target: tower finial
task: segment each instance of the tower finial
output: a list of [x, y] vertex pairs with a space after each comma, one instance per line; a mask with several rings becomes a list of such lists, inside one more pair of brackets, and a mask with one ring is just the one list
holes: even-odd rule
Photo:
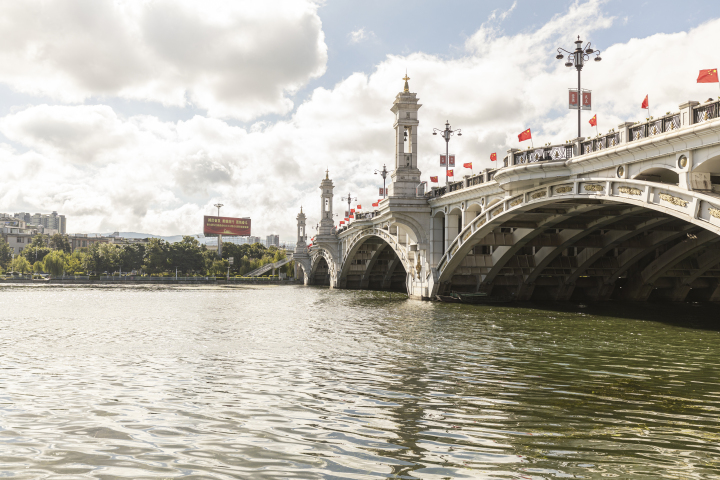
[[406, 74], [403, 80], [405, 80], [404, 89], [404, 93], [409, 93], [409, 87], [408, 80], [410, 79], [407, 74], [407, 68], [406, 70]]
[[303, 213], [302, 208], [302, 204], [300, 208], [300, 213]]
[[329, 170], [330, 169], [326, 170], [326, 179], [329, 179]]

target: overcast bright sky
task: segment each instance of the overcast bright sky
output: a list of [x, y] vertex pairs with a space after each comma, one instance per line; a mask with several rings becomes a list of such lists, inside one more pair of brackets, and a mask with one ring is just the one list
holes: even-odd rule
[[472, 161], [476, 170], [493, 166], [488, 155], [518, 146], [517, 133], [531, 127], [535, 143], [562, 142], [574, 136], [576, 113], [567, 109], [567, 89], [576, 83], [576, 74], [555, 59], [555, 47], [572, 48], [577, 34], [601, 50], [603, 62], [592, 63], [583, 71], [583, 86], [594, 91], [594, 112], [584, 112], [584, 134], [593, 133], [586, 121], [597, 112], [600, 131], [642, 118], [641, 101], [649, 93], [653, 115], [676, 110], [681, 103], [720, 95], [719, 85], [694, 83], [699, 69], [720, 67], [720, 2], [694, 0], [676, 1], [435, 1], [341, 0], [313, 1], [25, 0], [0, 4], [0, 212], [58, 212], [67, 215], [69, 232], [132, 231], [164, 235], [201, 233], [202, 215], [214, 213], [213, 203], [224, 203], [223, 216], [251, 216], [255, 236], [278, 232], [284, 240], [294, 241], [295, 217], [302, 203], [313, 227], [319, 216], [319, 184], [327, 167], [336, 186], [336, 213], [344, 212], [340, 197], [350, 192], [367, 208], [376, 199], [381, 180], [372, 170], [394, 165], [391, 104], [408, 69], [411, 90], [420, 97], [419, 164], [424, 179], [440, 173], [436, 155], [445, 148], [441, 139], [430, 134], [447, 119], [465, 134], [451, 141], [459, 163]]

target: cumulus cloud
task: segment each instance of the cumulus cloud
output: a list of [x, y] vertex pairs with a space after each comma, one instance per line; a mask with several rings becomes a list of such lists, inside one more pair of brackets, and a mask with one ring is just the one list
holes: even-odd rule
[[92, 97], [113, 96], [177, 106], [194, 105], [214, 117], [229, 117], [248, 120], [267, 113], [286, 114], [294, 107], [288, 96], [325, 71], [327, 51], [315, 3], [302, 0], [273, 0], [265, 2], [208, 0], [201, 2], [190, 0], [123, 1], [119, 0], [70, 0], [59, 2], [40, 0], [0, 3], [0, 81], [21, 92], [46, 96], [65, 103], [78, 103]]
[[368, 31], [366, 32], [364, 27], [351, 32], [348, 35], [350, 44], [357, 44], [374, 37], [375, 35], [373, 31]]
[[[507, 149], [519, 147], [516, 134], [531, 126], [536, 143], [562, 142], [575, 136], [576, 112], [567, 109], [567, 89], [577, 81], [574, 72], [555, 59], [555, 45], [571, 45], [578, 29], [592, 41], [594, 32], [613, 24], [598, 1], [576, 4], [547, 24], [532, 31], [504, 33], [497, 13], [468, 38], [463, 55], [447, 58], [418, 52], [405, 56], [389, 56], [369, 74], [355, 73], [330, 88], [319, 88], [286, 119], [260, 122], [247, 129], [231, 125], [221, 119], [198, 116], [186, 121], [163, 121], [151, 116], [122, 117], [105, 105], [61, 106], [37, 105], [0, 118], [0, 131], [23, 151], [0, 144], [0, 163], [13, 166], [0, 179], [0, 210], [58, 211], [67, 214], [70, 231], [134, 230], [160, 234], [199, 233], [202, 215], [213, 213], [212, 204], [221, 201], [227, 214], [252, 217], [255, 234], [280, 233], [284, 239], [293, 239], [294, 218], [302, 203], [311, 227], [319, 220], [319, 184], [327, 167], [336, 186], [335, 212], [344, 212], [339, 198], [349, 192], [365, 205], [375, 200], [382, 181], [372, 170], [394, 165], [391, 106], [408, 67], [411, 89], [420, 96], [419, 165], [424, 177], [440, 174], [437, 155], [444, 148], [443, 141], [432, 135], [432, 127], [442, 127], [446, 119], [465, 133], [450, 144], [461, 163], [472, 161], [476, 170], [495, 166], [488, 158], [495, 151], [501, 160]], [[595, 111], [586, 113], [585, 121], [597, 112], [602, 132], [627, 120], [637, 120], [644, 113], [639, 107], [644, 96], [649, 93], [654, 114], [677, 109], [681, 102], [715, 95], [716, 86], [695, 84], [698, 69], [716, 66], [709, 46], [720, 42], [720, 20], [712, 20], [686, 32], [655, 35], [615, 45], [597, 45], [603, 52], [603, 62], [590, 64], [583, 72], [583, 84], [594, 91]], [[585, 134], [595, 133], [585, 122]], [[533, 55], [516, 55], [529, 50]]]

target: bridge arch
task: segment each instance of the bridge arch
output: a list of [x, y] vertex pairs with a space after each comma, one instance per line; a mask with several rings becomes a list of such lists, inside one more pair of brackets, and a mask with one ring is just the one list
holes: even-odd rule
[[397, 242], [395, 238], [382, 228], [366, 228], [353, 238], [348, 246], [342, 262], [339, 278], [339, 287], [346, 288], [402, 291], [407, 293], [407, 274], [412, 268], [407, 249]]
[[308, 276], [308, 284], [313, 285], [318, 285], [335, 286], [334, 284], [335, 262], [332, 253], [327, 249], [320, 247], [314, 253], [311, 260], [310, 269]]
[[[467, 224], [449, 244], [438, 264], [434, 293], [452, 290], [500, 292], [524, 301], [534, 297], [547, 298], [548, 289], [553, 291], [553, 298], [568, 299], [581, 287], [578, 293], [591, 289], [598, 295], [621, 295], [613, 287], [625, 288], [621, 298], [645, 300], [656, 290], [669, 291], [673, 299], [684, 298], [690, 289], [696, 288], [720, 299], [720, 281], [713, 280], [714, 275], [720, 276], [720, 271], [711, 272], [720, 262], [720, 199], [680, 189], [674, 186], [645, 181], [602, 178], [566, 181], [526, 190], [487, 208], [483, 214]], [[689, 272], [685, 277], [677, 269], [684, 261]], [[712, 267], [697, 264], [700, 258], [714, 262]]]

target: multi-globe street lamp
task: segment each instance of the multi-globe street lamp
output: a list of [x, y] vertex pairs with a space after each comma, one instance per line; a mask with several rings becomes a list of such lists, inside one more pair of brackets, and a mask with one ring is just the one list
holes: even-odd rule
[[448, 184], [448, 178], [449, 154], [449, 141], [451, 136], [457, 134], [458, 136], [462, 136], [461, 129], [451, 130], [450, 126], [449, 121], [446, 121], [445, 127], [444, 131], [433, 127], [433, 135], [437, 135], [439, 133], [442, 135], [446, 142], [446, 157], [445, 155], [446, 163], [445, 161], [446, 169], [446, 187]]
[[351, 211], [351, 202], [356, 201], [357, 201], [357, 197], [352, 197], [350, 193], [345, 197], [341, 197], [341, 201], [347, 201], [348, 205], [347, 215], [349, 218]]
[[386, 178], [389, 172], [386, 168], [386, 166], [384, 163], [382, 171], [376, 170], [374, 170], [374, 174], [379, 174], [382, 176], [383, 180], [383, 198], [386, 198]]
[[572, 52], [569, 51], [562, 48], [558, 48], [556, 58], [560, 60], [564, 58], [564, 56], [561, 52], [565, 52], [568, 56], [568, 60], [565, 64], [566, 67], [575, 67], [578, 73], [578, 99], [577, 103], [578, 115], [578, 138], [581, 138], [581, 109], [582, 105], [581, 76], [581, 71], [584, 65], [584, 63], [590, 59], [590, 55], [595, 54], [594, 61], [598, 62], [602, 60], [600, 56], [600, 51], [591, 48], [591, 44], [589, 41], [583, 48], [582, 45], [583, 42], [578, 35], [578, 40], [575, 41], [576, 49]]

